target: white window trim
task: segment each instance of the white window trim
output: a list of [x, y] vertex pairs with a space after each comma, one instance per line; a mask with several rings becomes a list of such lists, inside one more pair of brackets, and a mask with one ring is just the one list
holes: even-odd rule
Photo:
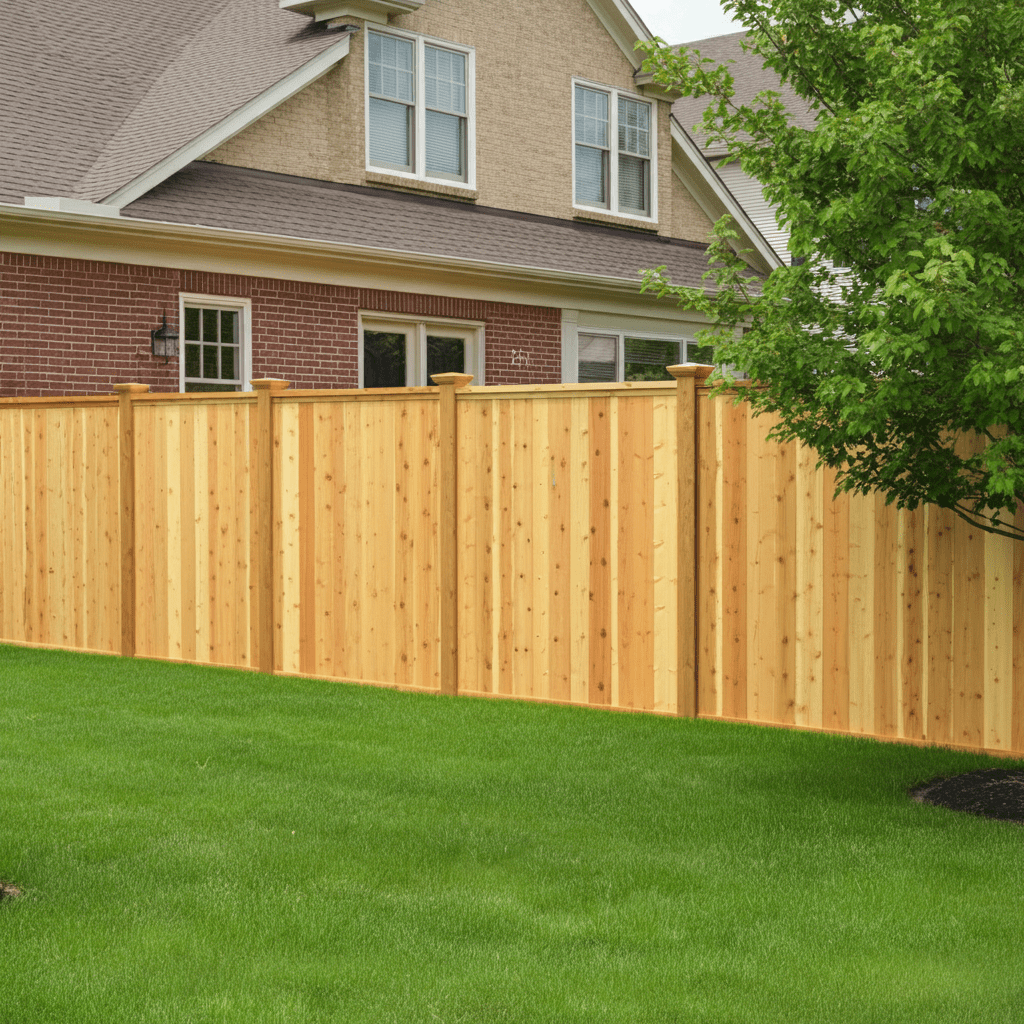
[[[657, 222], [658, 216], [657, 200], [658, 196], [657, 180], [658, 176], [657, 151], [658, 123], [658, 103], [651, 98], [584, 79], [573, 77], [571, 83], [571, 110], [570, 137], [572, 168], [571, 183], [573, 209], [588, 213], [599, 212], [648, 224]], [[609, 180], [608, 185], [609, 203], [607, 207], [580, 204], [576, 200], [576, 171], [575, 106], [577, 85], [607, 94], [609, 98]], [[651, 216], [619, 211], [618, 206], [618, 100], [620, 96], [629, 100], [642, 102], [651, 108], [650, 157], [650, 176]]]
[[234, 298], [217, 295], [206, 295], [194, 293], [179, 293], [178, 323], [179, 327], [179, 392], [185, 393], [185, 306], [195, 306], [240, 312], [241, 375], [242, 391], [251, 391], [252, 365], [251, 300]]
[[[579, 338], [580, 334], [616, 338], [615, 382], [624, 382], [624, 344], [627, 337], [643, 340], [675, 342], [686, 346], [681, 352], [680, 363], [686, 363], [689, 359], [689, 345], [700, 346], [695, 336], [676, 333], [668, 334], [643, 330], [619, 330], [581, 325], [577, 325], [572, 341], [573, 357], [571, 367], [567, 358], [563, 360], [565, 383], [578, 383], [579, 363]], [[563, 339], [566, 333], [566, 324], [563, 320]]]
[[[476, 188], [475, 171], [475, 48], [428, 36], [392, 28], [368, 27], [367, 37], [364, 41], [364, 141], [367, 170], [398, 177], [431, 182], [471, 190]], [[369, 75], [370, 69], [368, 35], [370, 31], [383, 35], [390, 35], [412, 41], [415, 46], [415, 99], [414, 173], [371, 164], [370, 157]], [[466, 140], [467, 177], [465, 181], [426, 175], [425, 165], [425, 124], [426, 120], [424, 47], [427, 44], [463, 54], [467, 57]]]
[[473, 385], [482, 385], [485, 379], [485, 323], [478, 321], [455, 319], [431, 318], [414, 315], [383, 312], [359, 311], [358, 364], [358, 387], [364, 387], [364, 330], [407, 332], [406, 367], [406, 386], [428, 386], [433, 384], [426, 377], [427, 355], [427, 335], [448, 332], [466, 337], [466, 372], [474, 374]]

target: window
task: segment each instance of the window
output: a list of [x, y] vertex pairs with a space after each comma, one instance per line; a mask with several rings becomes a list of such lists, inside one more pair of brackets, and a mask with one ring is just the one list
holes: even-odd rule
[[574, 203], [578, 206], [600, 208], [619, 215], [654, 218], [653, 174], [652, 169], [655, 148], [652, 107], [650, 103], [630, 97], [615, 90], [603, 90], [576, 83], [574, 87], [573, 113], [574, 133]]
[[251, 371], [248, 337], [249, 303], [244, 300], [226, 300], [220, 297], [198, 296], [180, 296], [179, 322], [184, 326], [179, 363], [179, 388], [185, 392], [226, 392], [248, 390]]
[[472, 114], [473, 51], [449, 45], [438, 45], [423, 38], [369, 31], [367, 35], [367, 139], [368, 167], [427, 179], [465, 183], [472, 188], [473, 121]]
[[466, 372], [474, 374], [474, 384], [483, 384], [483, 324], [463, 321], [423, 321], [406, 317], [382, 319], [367, 315], [361, 318], [360, 386], [369, 388], [419, 386], [429, 385], [433, 374], [448, 372]]
[[702, 346], [691, 339], [643, 338], [617, 333], [588, 333], [580, 332], [578, 336], [578, 383], [593, 383], [623, 381], [647, 381], [674, 380], [666, 370], [667, 366], [686, 362], [712, 364], [714, 350], [709, 346]]

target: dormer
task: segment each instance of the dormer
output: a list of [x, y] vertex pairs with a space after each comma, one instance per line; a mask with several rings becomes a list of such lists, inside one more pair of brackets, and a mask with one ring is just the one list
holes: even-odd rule
[[311, 16], [317, 22], [348, 18], [358, 18], [374, 23], [386, 25], [390, 17], [416, 12], [423, 4], [424, 0], [279, 0], [279, 8]]

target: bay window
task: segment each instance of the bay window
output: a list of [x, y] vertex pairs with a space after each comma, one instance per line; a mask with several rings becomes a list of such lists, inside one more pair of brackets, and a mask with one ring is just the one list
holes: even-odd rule
[[443, 182], [461, 182], [472, 188], [473, 172], [473, 50], [427, 41], [422, 37], [371, 31], [367, 32], [367, 164], [372, 169]]
[[653, 162], [655, 154], [653, 112], [651, 104], [611, 89], [602, 89], [575, 82], [573, 99], [574, 173], [574, 205], [602, 209], [615, 214], [653, 219], [655, 215]]

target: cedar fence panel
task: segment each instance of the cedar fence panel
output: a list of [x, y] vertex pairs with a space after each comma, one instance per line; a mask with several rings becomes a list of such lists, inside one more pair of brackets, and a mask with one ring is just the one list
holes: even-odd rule
[[1024, 753], [1024, 661], [1021, 634], [1024, 611], [1024, 544], [980, 531], [948, 511], [929, 506], [910, 512], [897, 510], [878, 496], [834, 496], [834, 477], [805, 449], [766, 441], [768, 417], [750, 418], [747, 407], [722, 400], [700, 403], [705, 438], [707, 513], [713, 521], [701, 535], [700, 564], [712, 566], [715, 576], [701, 621], [700, 713], [704, 716], [825, 729], [888, 739], [895, 738]]
[[118, 385], [119, 398], [0, 400], [0, 640], [360, 681], [425, 691], [509, 697], [794, 726], [1024, 754], [1024, 544], [985, 534], [939, 508], [899, 513], [877, 497], [833, 496], [834, 480], [806, 450], [765, 441], [769, 422], [724, 399], [707, 401], [700, 370], [679, 367], [677, 383], [468, 388], [466, 375], [442, 375], [440, 388], [292, 393], [284, 382], [257, 381], [255, 394], [150, 396], [141, 385]]

